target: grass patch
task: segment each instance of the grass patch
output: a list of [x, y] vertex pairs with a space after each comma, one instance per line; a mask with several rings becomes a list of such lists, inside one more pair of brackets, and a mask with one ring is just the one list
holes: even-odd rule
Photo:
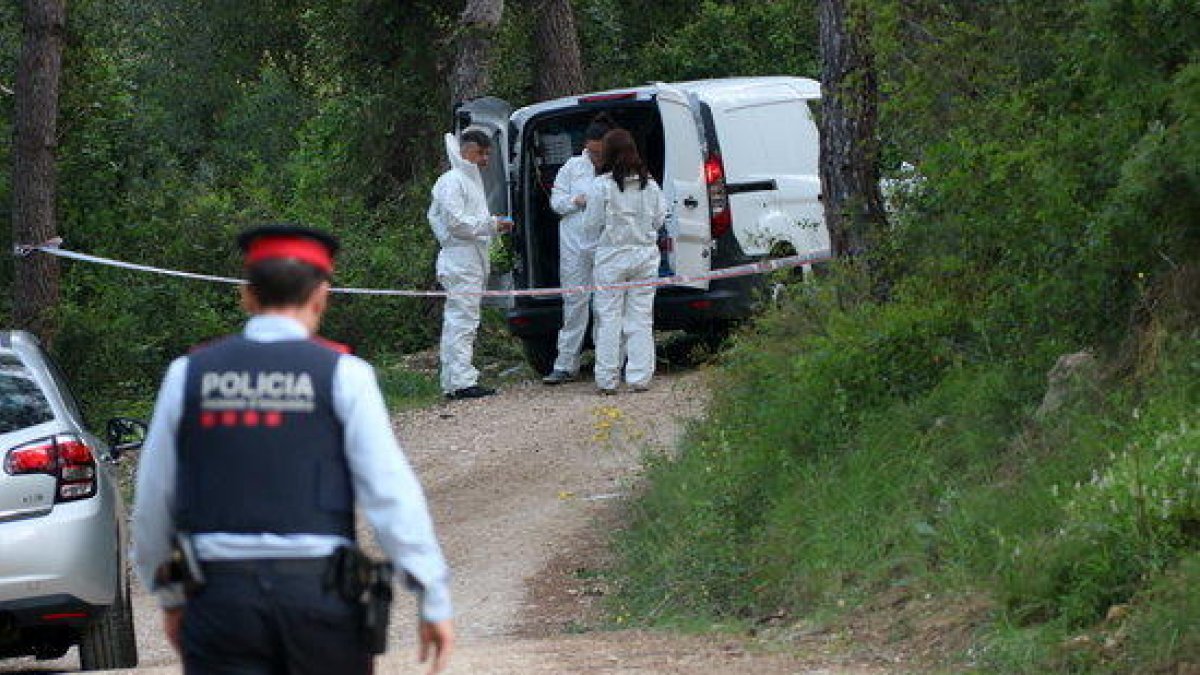
[[1200, 668], [1200, 594], [1200, 553], [1192, 552], [1177, 565], [1155, 579], [1146, 590], [1135, 598], [1127, 632], [1129, 645], [1127, 657], [1113, 670], [1129, 673], [1163, 673], [1194, 672]]
[[415, 371], [405, 366], [399, 358], [382, 358], [374, 364], [379, 385], [389, 410], [393, 411], [412, 409], [433, 403], [439, 399], [441, 392], [436, 375]]
[[[692, 623], [747, 625], [780, 617], [834, 617], [851, 609], [963, 594], [984, 598], [993, 613], [971, 636], [972, 646], [946, 658], [993, 672], [1139, 672], [1137, 668], [1190, 662], [1197, 647], [1186, 627], [1196, 625], [1194, 592], [1170, 604], [1158, 600], [1196, 575], [1200, 545], [1200, 344], [1185, 335], [1161, 335], [1136, 367], [1102, 366], [1096, 381], [1070, 395], [1055, 413], [1037, 416], [1054, 345], [1049, 342], [1021, 353], [994, 353], [994, 343], [972, 331], [969, 308], [900, 299], [888, 305], [859, 305], [844, 311], [802, 299], [739, 336], [719, 367], [722, 375], [708, 418], [689, 433], [678, 453], [648, 462], [649, 488], [632, 507], [630, 528], [615, 537], [621, 560], [614, 611], [643, 622], [677, 626]], [[1124, 633], [1110, 626], [1114, 606], [1135, 608]], [[904, 629], [880, 632], [903, 640]]]

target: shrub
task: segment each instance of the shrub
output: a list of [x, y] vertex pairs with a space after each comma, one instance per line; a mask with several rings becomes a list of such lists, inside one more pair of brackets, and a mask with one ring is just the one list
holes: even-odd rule
[[[1200, 370], [1194, 346], [1173, 347], [1155, 375], [1152, 393], [1136, 406], [1123, 425], [1106, 416], [1105, 437], [1112, 444], [1103, 457], [1081, 464], [1091, 469], [1089, 478], [1048, 487], [1060, 516], [1051, 526], [1011, 540], [1008, 561], [1001, 566], [1001, 593], [1016, 623], [1051, 621], [1070, 627], [1086, 626], [1103, 616], [1109, 605], [1128, 601], [1147, 579], [1168, 567], [1188, 551], [1200, 548], [1200, 462], [1195, 449], [1200, 446], [1200, 398], [1195, 379]], [[1079, 445], [1070, 442], [1060, 451], [1071, 457]]]

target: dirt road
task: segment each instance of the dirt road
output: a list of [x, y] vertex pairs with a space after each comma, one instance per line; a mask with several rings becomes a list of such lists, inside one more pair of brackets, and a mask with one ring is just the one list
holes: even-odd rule
[[[604, 591], [592, 572], [605, 566], [605, 532], [619, 524], [620, 508], [636, 482], [644, 452], [672, 449], [686, 421], [702, 415], [706, 389], [703, 373], [695, 371], [658, 377], [651, 392], [600, 397], [588, 381], [551, 388], [534, 381], [508, 385], [499, 396], [481, 400], [445, 403], [396, 415], [395, 428], [427, 491], [440, 538], [455, 575], [454, 593], [460, 642], [450, 673], [667, 673], [710, 674], [741, 673], [888, 673], [878, 662], [847, 662], [836, 637], [818, 636], [765, 645], [735, 636], [685, 636], [644, 631], [614, 630], [602, 626], [597, 605]], [[142, 666], [133, 672], [170, 674], [182, 672], [162, 638], [156, 606], [140, 590], [135, 601]], [[413, 644], [415, 604], [406, 594], [394, 606], [391, 649], [377, 671], [384, 673], [419, 673]], [[63, 660], [47, 663], [23, 662], [24, 672], [50, 672], [78, 667], [74, 649]]]

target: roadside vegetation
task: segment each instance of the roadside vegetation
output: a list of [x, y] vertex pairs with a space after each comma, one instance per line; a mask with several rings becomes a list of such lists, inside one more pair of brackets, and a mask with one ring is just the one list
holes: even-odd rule
[[963, 6], [871, 2], [885, 104], [881, 117], [891, 152], [921, 168], [892, 193], [896, 210], [872, 253], [783, 296], [789, 299], [742, 333], [723, 358], [711, 413], [673, 457], [656, 457], [629, 530], [617, 538], [623, 557], [617, 612], [649, 622], [850, 620], [856, 611], [886, 606], [900, 621], [905, 605], [940, 603], [948, 621], [961, 609], [965, 638], [934, 660], [949, 671], [1171, 673], [1200, 664], [1200, 314], [1200, 57], [1193, 38], [1200, 29], [1200, 12], [1182, 3], [1097, 1], [1067, 7], [1029, 2]]

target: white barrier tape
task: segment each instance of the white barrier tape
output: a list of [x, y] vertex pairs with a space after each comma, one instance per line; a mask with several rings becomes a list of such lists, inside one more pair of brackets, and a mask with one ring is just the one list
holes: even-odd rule
[[179, 271], [132, 263], [80, 253], [64, 249], [51, 245], [41, 245], [28, 247], [16, 247], [16, 255], [25, 255], [29, 252], [37, 251], [64, 258], [100, 264], [130, 270], [155, 273], [164, 275], [197, 280], [210, 281], [235, 284], [244, 284], [243, 280], [233, 278]]
[[[599, 285], [508, 290], [487, 290], [452, 293], [458, 295], [489, 297], [543, 296], [566, 295], [609, 290], [678, 285], [760, 274], [829, 261], [832, 257], [830, 251], [823, 250], [812, 253], [766, 260], [725, 268], [698, 275], [679, 275], [648, 280]], [[182, 278], [240, 285], [246, 283], [243, 279], [187, 272], [132, 263], [66, 250], [53, 241], [42, 245], [14, 247], [14, 255], [26, 256], [35, 251], [59, 257], [136, 271], [147, 272]], [[347, 294], [413, 297], [446, 297], [453, 294], [445, 291], [430, 291], [336, 287], [331, 292]]]

